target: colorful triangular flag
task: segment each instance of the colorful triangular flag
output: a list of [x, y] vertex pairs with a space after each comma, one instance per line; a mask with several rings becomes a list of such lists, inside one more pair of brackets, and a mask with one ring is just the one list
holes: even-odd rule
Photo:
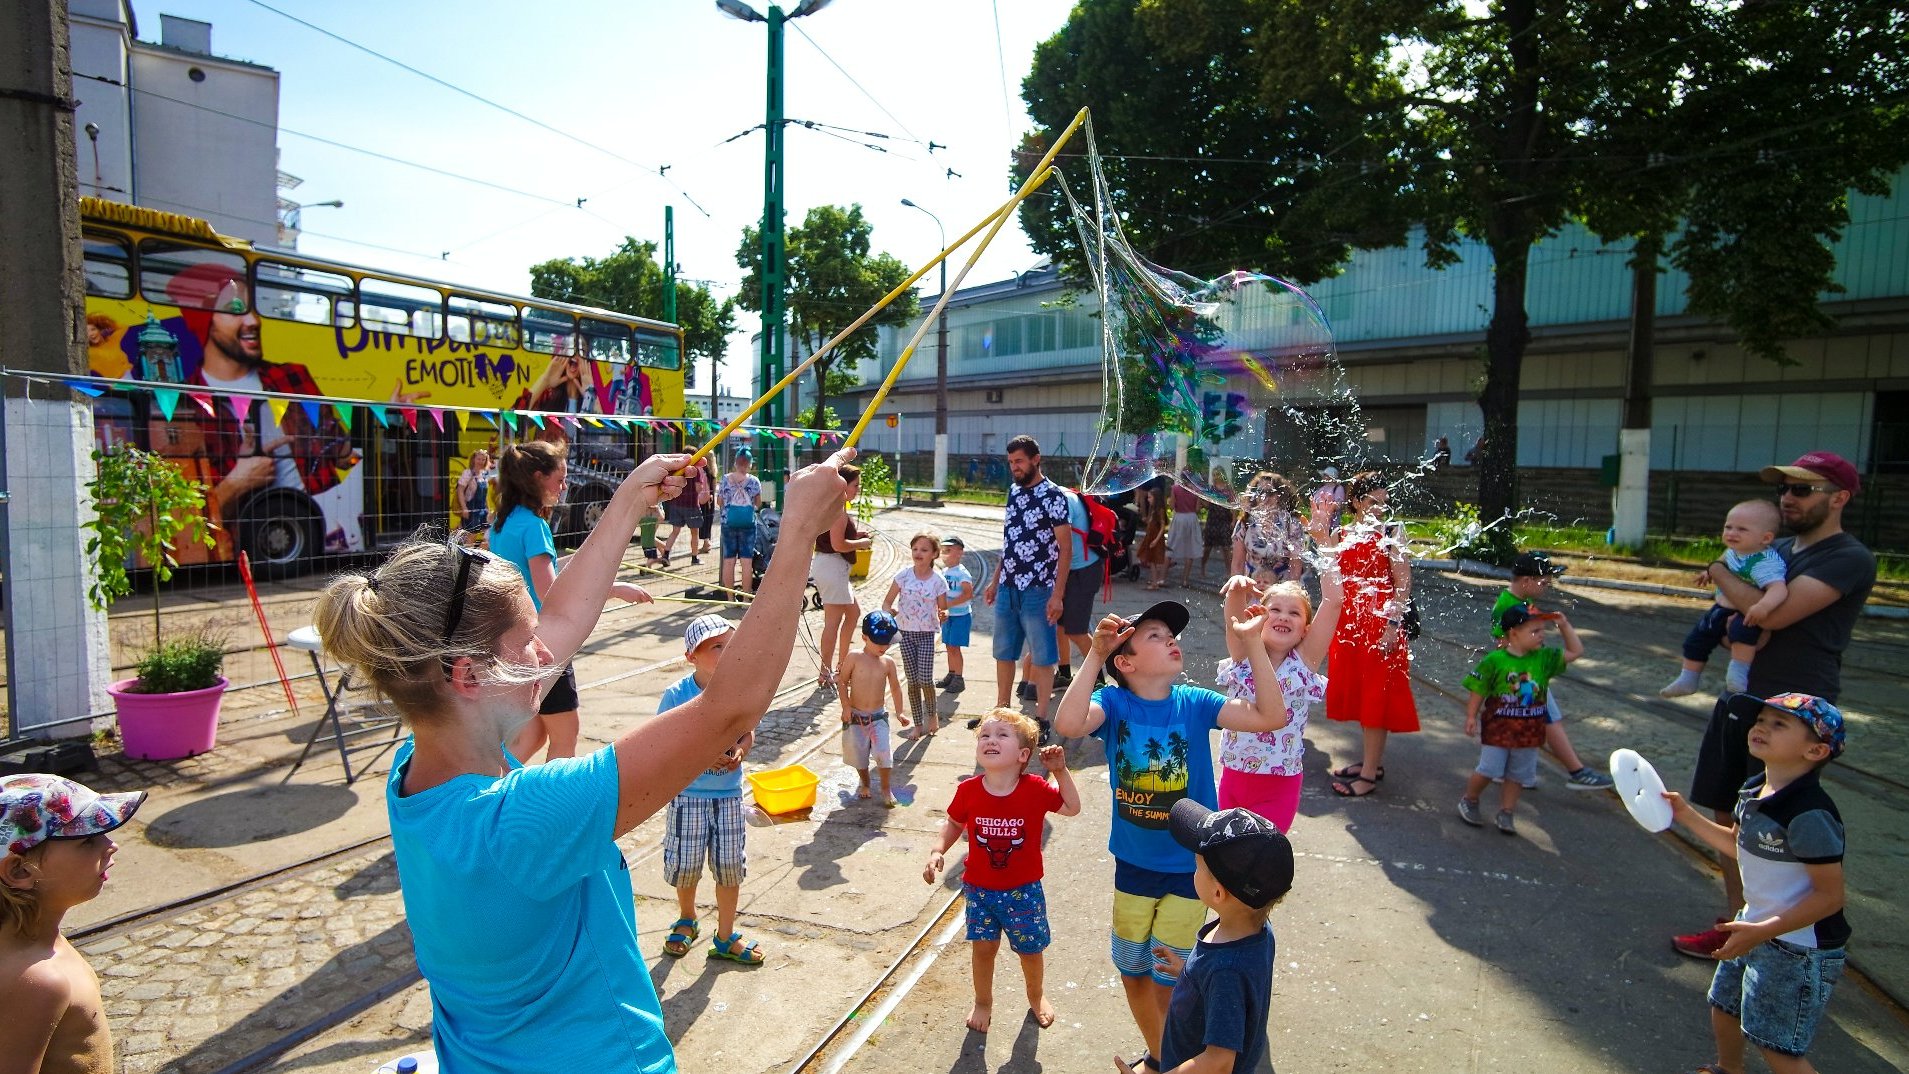
[[401, 409], [401, 413], [407, 426], [411, 432], [417, 432], [417, 410], [414, 408], [406, 407]]
[[333, 408], [342, 426], [347, 433], [351, 432], [354, 408], [350, 405], [334, 404]]
[[171, 422], [179, 397], [179, 392], [169, 389], [154, 389], [153, 394], [154, 399], [166, 420]]

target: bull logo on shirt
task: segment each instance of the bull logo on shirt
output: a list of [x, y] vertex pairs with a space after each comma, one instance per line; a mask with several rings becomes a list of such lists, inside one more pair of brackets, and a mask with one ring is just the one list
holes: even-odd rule
[[977, 834], [975, 844], [986, 853], [991, 866], [996, 869], [1006, 869], [1012, 853], [1024, 843], [1024, 837], [1017, 835], [1011, 838], [1007, 838]]

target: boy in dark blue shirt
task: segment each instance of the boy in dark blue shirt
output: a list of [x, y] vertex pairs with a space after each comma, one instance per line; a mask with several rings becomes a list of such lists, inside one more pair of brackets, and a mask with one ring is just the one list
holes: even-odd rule
[[[1272, 822], [1241, 807], [1215, 811], [1187, 798], [1174, 804], [1168, 826], [1174, 839], [1196, 854], [1195, 883], [1203, 903], [1216, 912], [1216, 919], [1200, 929], [1198, 942], [1181, 967], [1170, 1000], [1159, 1056], [1161, 1074], [1189, 1074], [1201, 1070], [1252, 1070], [1266, 1051], [1275, 943], [1267, 915], [1290, 889], [1295, 867], [1290, 843]], [[1128, 1063], [1115, 1059], [1123, 1074], [1133, 1074]], [[1163, 960], [1173, 961], [1172, 952], [1162, 950]]]

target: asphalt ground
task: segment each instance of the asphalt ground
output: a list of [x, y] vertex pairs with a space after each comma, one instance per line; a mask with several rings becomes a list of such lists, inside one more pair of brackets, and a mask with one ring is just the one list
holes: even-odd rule
[[[1520, 806], [1520, 838], [1465, 827], [1452, 809], [1477, 747], [1464, 739], [1457, 681], [1475, 657], [1495, 583], [1421, 571], [1428, 634], [1414, 649], [1424, 733], [1396, 738], [1380, 793], [1354, 802], [1331, 796], [1323, 772], [1356, 756], [1357, 733], [1312, 714], [1306, 788], [1292, 836], [1300, 858], [1296, 887], [1272, 918], [1279, 941], [1270, 1060], [1282, 1070], [1484, 1070], [1542, 1065], [1589, 1071], [1688, 1070], [1711, 1057], [1704, 997], [1709, 965], [1673, 954], [1667, 936], [1706, 924], [1719, 897], [1713, 868], [1680, 839], [1643, 833], [1609, 794], [1566, 791], [1554, 764]], [[659, 874], [660, 817], [623, 841], [639, 890], [638, 921], [684, 1070], [787, 1070], [841, 1025], [808, 1070], [1096, 1070], [1140, 1049], [1107, 954], [1109, 789], [1097, 743], [1068, 744], [1086, 807], [1081, 817], [1051, 819], [1045, 856], [1054, 935], [1046, 978], [1060, 1020], [1043, 1032], [1024, 1019], [1018, 965], [1005, 956], [997, 969], [995, 1030], [984, 1036], [966, 1031], [970, 961], [948, 885], [928, 887], [918, 874], [954, 783], [972, 770], [972, 736], [958, 721], [897, 758], [905, 807], [891, 811], [853, 801], [832, 704], [812, 687], [814, 612], [749, 769], [802, 760], [825, 777], [817, 806], [806, 818], [752, 827], [741, 929], [762, 941], [769, 963], [753, 970], [705, 959], [706, 941], [681, 962], [659, 954], [675, 905]], [[125, 1070], [219, 1071], [315, 1022], [336, 1023], [259, 1069], [366, 1072], [429, 1039], [429, 1004], [414, 975], [387, 845], [374, 842], [310, 869], [80, 940], [103, 978]], [[108, 892], [68, 921], [81, 928], [381, 835], [383, 758], [348, 788], [334, 752], [283, 778], [318, 711], [307, 698], [293, 720], [267, 663], [263, 687], [235, 694], [215, 753], [167, 765], [106, 760], [99, 783], [155, 790], [125, 838]], [[1899, 921], [1904, 876], [1901, 765], [1909, 746], [1895, 716], [1905, 642], [1900, 625], [1865, 619], [1844, 665], [1852, 749], [1827, 782], [1850, 827], [1851, 963], [1859, 970], [1839, 988], [1812, 1057], [1824, 1071], [1909, 1069], [1900, 997], [1909, 978]], [[1560, 690], [1580, 752], [1593, 759], [1628, 745], [1651, 757], [1674, 786], [1686, 780], [1708, 699], [1662, 702], [1654, 692], [1675, 668], [1677, 642], [1701, 607], [1695, 600], [1565, 586], [1560, 595], [1589, 648]], [[656, 695], [679, 674], [680, 626], [705, 606], [664, 604], [612, 612], [580, 661], [586, 749], [653, 712]], [[960, 534], [980, 553], [999, 546], [999, 512], [955, 508], [882, 513], [877, 530], [899, 540], [925, 525]], [[1222, 650], [1213, 596], [1193, 590], [1188, 676], [1203, 683]], [[993, 702], [986, 607], [979, 608], [966, 695], [941, 700], [951, 718]], [[297, 624], [316, 581], [267, 587], [268, 609], [280, 634]], [[864, 598], [878, 599], [900, 557], [884, 542]], [[251, 616], [240, 594], [201, 599], [206, 616]], [[1148, 596], [1119, 582], [1111, 609], [1136, 610]]]

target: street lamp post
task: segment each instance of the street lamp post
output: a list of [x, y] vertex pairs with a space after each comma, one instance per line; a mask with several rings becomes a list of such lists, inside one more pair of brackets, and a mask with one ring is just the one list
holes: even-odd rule
[[[946, 305], [942, 303], [938, 321], [935, 428], [932, 488], [947, 489], [948, 432], [947, 425], [948, 410], [947, 393], [948, 360], [947, 345], [948, 341]], [[936, 223], [944, 252], [947, 245], [944, 228], [938, 216], [909, 199], [903, 198], [900, 204], [922, 211]], [[940, 293], [945, 297], [947, 286], [947, 262], [945, 255], [940, 264]]]
[[281, 198], [281, 206], [284, 210], [283, 224], [280, 229], [280, 242], [295, 250], [298, 235], [302, 229], [302, 209], [310, 207], [321, 207], [344, 208], [344, 202], [339, 199], [307, 203], [297, 203]]
[[[765, 134], [764, 206], [760, 238], [761, 267], [762, 353], [760, 365], [760, 390], [766, 391], [783, 377], [785, 364], [786, 270], [783, 134], [783, 31], [786, 20], [812, 14], [826, 6], [832, 0], [801, 0], [786, 16], [778, 5], [769, 4], [766, 16], [739, 0], [715, 0], [722, 14], [746, 22], [764, 22], [768, 30], [767, 75], [767, 99]], [[780, 397], [770, 400], [762, 412], [766, 423], [779, 426], [785, 423]], [[772, 455], [765, 459], [765, 476], [779, 483], [781, 467]]]

